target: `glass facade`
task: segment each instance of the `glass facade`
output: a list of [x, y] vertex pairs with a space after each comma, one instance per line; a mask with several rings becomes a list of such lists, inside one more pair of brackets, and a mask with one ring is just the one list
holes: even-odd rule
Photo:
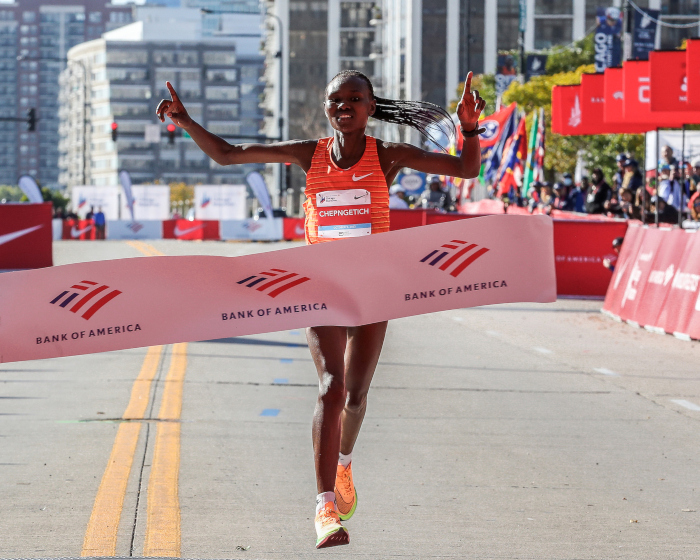
[[58, 81], [65, 64], [66, 53], [73, 46], [99, 37], [107, 29], [106, 22], [116, 20], [119, 26], [131, 22], [131, 8], [127, 6], [112, 6], [105, 0], [16, 0], [14, 4], [0, 4], [0, 104], [4, 109], [4, 115], [23, 119], [31, 107], [36, 109], [38, 119], [35, 132], [28, 132], [26, 122], [0, 122], [0, 184], [14, 184], [20, 174], [32, 174], [42, 186], [59, 187], [59, 173], [59, 126]]

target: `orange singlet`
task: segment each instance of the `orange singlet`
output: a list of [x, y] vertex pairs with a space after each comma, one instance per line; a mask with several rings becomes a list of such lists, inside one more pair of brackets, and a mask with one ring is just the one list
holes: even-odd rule
[[376, 139], [366, 135], [366, 148], [360, 161], [348, 169], [341, 169], [332, 161], [331, 152], [334, 137], [319, 139], [307, 176], [305, 193], [307, 198], [304, 203], [305, 217], [305, 235], [307, 244], [319, 243], [341, 238], [361, 236], [389, 231], [389, 196], [385, 178], [378, 157]]

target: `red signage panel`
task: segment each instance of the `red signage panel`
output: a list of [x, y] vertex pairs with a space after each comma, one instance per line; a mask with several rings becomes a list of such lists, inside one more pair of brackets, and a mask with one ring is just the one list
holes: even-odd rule
[[650, 93], [651, 100], [650, 107], [652, 112], [688, 111], [687, 99], [686, 66], [686, 55], [684, 51], [675, 50], [673, 51], [653, 51], [649, 53], [650, 77]]
[[8, 203], [0, 205], [0, 269], [7, 270], [39, 268], [52, 266], [52, 203]]
[[692, 110], [700, 110], [700, 39], [688, 39], [685, 52], [686, 58], [687, 94], [688, 108]]

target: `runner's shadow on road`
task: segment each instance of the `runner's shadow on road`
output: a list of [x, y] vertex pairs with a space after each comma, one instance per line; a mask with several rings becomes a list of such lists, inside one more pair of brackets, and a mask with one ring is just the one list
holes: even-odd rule
[[225, 338], [202, 341], [200, 342], [207, 343], [230, 344], [255, 345], [258, 346], [289, 347], [308, 348], [308, 344], [304, 343], [282, 342], [262, 339], [244, 338], [230, 337], [232, 338]]

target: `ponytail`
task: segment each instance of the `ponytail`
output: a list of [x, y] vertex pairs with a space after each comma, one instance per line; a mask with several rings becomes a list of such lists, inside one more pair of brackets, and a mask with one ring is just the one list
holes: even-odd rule
[[[372, 117], [377, 120], [395, 124], [409, 126], [417, 130], [420, 134], [440, 147], [443, 151], [447, 152], [447, 147], [456, 142], [456, 130], [453, 120], [447, 111], [438, 105], [422, 101], [409, 101], [380, 98], [375, 96], [373, 86], [368, 77], [356, 70], [343, 70], [334, 77], [331, 82], [338, 78], [356, 77], [364, 80], [370, 91], [371, 96], [376, 102], [376, 110]], [[448, 138], [447, 146], [443, 146], [439, 139], [443, 136]]]

